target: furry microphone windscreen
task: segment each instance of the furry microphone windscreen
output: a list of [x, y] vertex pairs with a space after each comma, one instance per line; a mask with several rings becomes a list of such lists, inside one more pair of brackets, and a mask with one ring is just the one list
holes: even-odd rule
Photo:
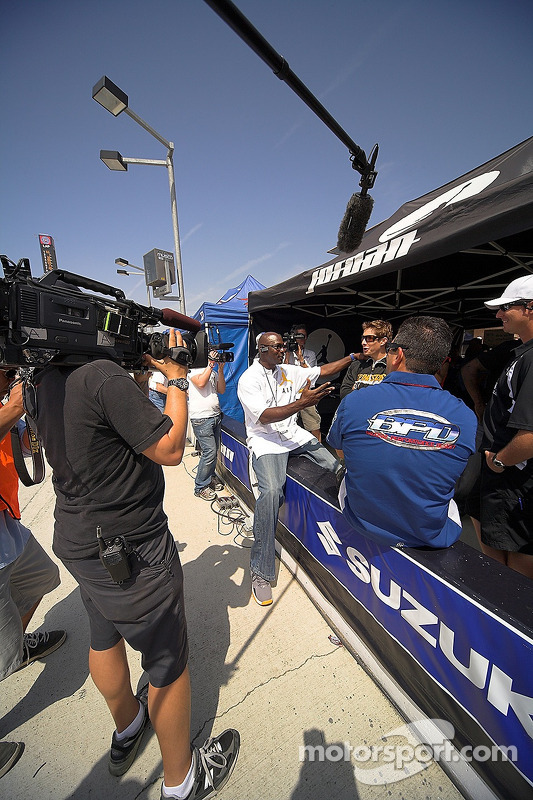
[[368, 194], [364, 196], [358, 193], [354, 193], [348, 202], [344, 217], [339, 228], [338, 237], [338, 248], [341, 253], [350, 253], [354, 251], [359, 247], [366, 229], [372, 210], [374, 201], [372, 197]]

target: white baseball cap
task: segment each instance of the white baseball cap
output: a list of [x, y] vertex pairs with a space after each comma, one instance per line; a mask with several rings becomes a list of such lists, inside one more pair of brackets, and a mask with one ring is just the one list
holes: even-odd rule
[[516, 302], [520, 300], [533, 300], [533, 274], [530, 274], [516, 279], [509, 284], [504, 291], [501, 297], [495, 299], [484, 303], [487, 308], [494, 309], [507, 303]]

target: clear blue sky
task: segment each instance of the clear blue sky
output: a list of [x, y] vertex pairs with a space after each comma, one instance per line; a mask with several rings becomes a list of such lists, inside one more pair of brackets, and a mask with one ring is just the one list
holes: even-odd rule
[[[111, 172], [99, 161], [99, 149], [117, 150], [127, 157], [164, 159], [164, 148], [125, 114], [115, 118], [90, 98], [92, 87], [104, 73], [129, 95], [130, 108], [176, 146], [174, 159], [187, 313], [193, 314], [203, 301], [215, 302], [231, 286], [237, 285], [249, 272], [267, 287], [328, 260], [349, 196], [358, 189], [359, 174], [351, 168], [348, 149], [202, 0], [93, 0], [85, 3], [62, 0], [28, 0], [2, 3], [0, 251], [14, 260], [29, 256], [35, 276], [43, 273], [37, 234], [54, 236], [59, 267], [122, 287], [130, 297], [145, 303], [144, 283], [115, 275], [117, 256], [141, 266], [143, 254], [156, 247], [174, 250], [167, 172], [163, 167], [133, 165], [126, 173]], [[533, 134], [533, 4], [525, 0], [237, 0], [242, 11], [355, 142], [368, 153], [376, 141], [380, 147], [371, 226], [389, 217], [401, 204], [457, 177]]]

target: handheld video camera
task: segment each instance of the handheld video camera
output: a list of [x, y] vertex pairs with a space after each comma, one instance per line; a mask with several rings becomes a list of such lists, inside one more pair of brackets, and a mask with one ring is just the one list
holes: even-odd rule
[[226, 351], [230, 348], [233, 347], [233, 343], [218, 343], [216, 346], [217, 350], [211, 349], [209, 350], [208, 359], [217, 363], [228, 363], [234, 361], [234, 354]]
[[283, 342], [289, 352], [295, 352], [298, 348], [299, 344], [292, 332], [287, 332], [283, 334]]
[[[0, 364], [7, 367], [28, 368], [41, 368], [53, 361], [62, 365], [77, 366], [98, 358], [110, 358], [129, 371], [140, 371], [143, 366], [143, 354], [148, 353], [157, 359], [168, 356], [182, 365], [192, 368], [208, 366], [208, 352], [214, 350], [218, 353], [233, 347], [233, 343], [211, 344], [199, 321], [169, 309], [146, 307], [127, 299], [121, 290], [94, 280], [61, 270], [53, 270], [36, 279], [32, 277], [29, 260], [24, 258], [15, 263], [1, 254], [4, 278], [0, 278]], [[149, 328], [160, 323], [191, 332], [183, 334], [183, 347], [169, 347], [167, 333], [151, 332]], [[81, 288], [113, 298], [84, 293]]]

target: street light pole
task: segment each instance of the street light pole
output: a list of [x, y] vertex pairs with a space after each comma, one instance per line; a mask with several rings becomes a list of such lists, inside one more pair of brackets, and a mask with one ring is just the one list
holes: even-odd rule
[[[145, 269], [129, 263], [126, 259], [118, 258], [114, 260], [116, 265], [122, 267], [122, 269], [117, 269], [117, 274], [130, 276], [132, 275], [137, 276], [142, 273], [144, 276], [146, 286], [147, 294], [148, 306], [151, 307], [152, 306], [152, 302], [150, 294], [150, 288], [146, 281], [146, 273]], [[129, 269], [124, 269], [124, 266], [135, 270], [139, 270], [139, 272], [134, 272]]]
[[181, 313], [185, 314], [186, 310], [181, 253], [173, 159], [174, 143], [168, 141], [134, 112], [129, 108], [127, 95], [108, 78], [104, 75], [93, 88], [92, 97], [114, 116], [124, 112], [168, 149], [166, 161], [142, 159], [124, 158], [118, 153], [111, 151], [117, 158], [106, 159], [103, 155], [111, 153], [107, 151], [101, 151], [100, 157], [109, 168], [119, 171], [126, 171], [128, 163], [166, 166], [168, 171], [171, 206], [171, 211], [176, 263], [178, 290]]

